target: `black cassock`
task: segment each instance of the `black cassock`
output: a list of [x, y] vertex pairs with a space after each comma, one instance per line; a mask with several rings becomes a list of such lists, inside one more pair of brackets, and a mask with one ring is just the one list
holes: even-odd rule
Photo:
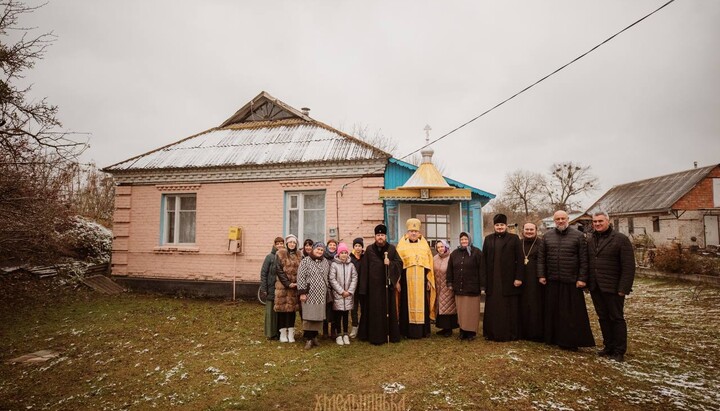
[[520, 239], [513, 234], [504, 233], [502, 234], [492, 234], [486, 237], [483, 246], [486, 268], [486, 298], [483, 322], [483, 336], [487, 339], [494, 341], [512, 341], [520, 338], [520, 301], [521, 287], [514, 287], [514, 280], [524, 281], [524, 269], [522, 249]]
[[544, 330], [544, 314], [545, 286], [540, 283], [537, 276], [537, 265], [538, 251], [542, 238], [536, 237], [536, 240], [522, 239], [523, 250], [523, 254], [527, 256], [527, 262], [525, 265], [525, 281], [522, 287], [522, 293], [520, 297], [521, 333], [521, 339], [543, 342]]
[[[373, 344], [382, 344], [388, 342], [388, 336], [390, 342], [400, 342], [400, 334], [395, 296], [395, 285], [399, 279], [402, 268], [402, 262], [394, 246], [387, 243], [382, 249], [374, 243], [367, 247], [364, 256], [361, 260], [358, 289], [357, 293], [361, 300], [361, 315], [358, 333], [358, 338]], [[384, 263], [384, 252], [388, 252], [390, 263], [386, 270]]]

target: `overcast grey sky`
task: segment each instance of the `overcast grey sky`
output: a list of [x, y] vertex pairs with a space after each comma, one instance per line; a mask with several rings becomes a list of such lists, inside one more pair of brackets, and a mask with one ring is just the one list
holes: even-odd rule
[[[424, 144], [424, 125], [430, 124], [437, 138], [566, 63], [665, 2], [664, 0], [540, 1], [146, 1], [51, 0], [48, 4], [21, 22], [58, 35], [56, 42], [26, 78], [34, 84], [33, 95], [60, 106], [59, 116], [67, 130], [90, 133], [90, 148], [82, 159], [104, 167], [216, 126], [263, 90], [296, 108], [311, 107], [311, 117], [347, 131], [356, 123], [399, 141], [398, 158]], [[435, 145], [436, 156], [448, 176], [491, 193], [501, 192], [505, 175], [520, 168], [544, 173], [553, 162], [573, 161], [591, 165], [603, 188], [585, 201], [587, 206], [613, 185], [688, 169], [697, 161], [701, 166], [720, 163], [720, 0], [678, 0], [567, 69]]]

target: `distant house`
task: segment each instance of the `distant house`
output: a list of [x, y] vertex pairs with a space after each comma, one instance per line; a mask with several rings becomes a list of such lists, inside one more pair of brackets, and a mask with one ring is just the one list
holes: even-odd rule
[[[569, 212], [568, 215], [569, 221], [569, 225], [582, 231], [587, 231], [590, 225], [590, 219], [585, 212]], [[546, 231], [555, 228], [554, 216], [550, 216], [542, 219], [542, 229]]]
[[402, 204], [424, 204], [420, 200], [384, 201], [379, 198], [380, 191], [403, 184], [417, 167], [392, 158], [390, 154], [309, 117], [309, 109], [298, 110], [262, 92], [219, 126], [105, 168], [116, 180], [112, 273], [117, 280], [133, 288], [161, 289], [209, 295], [252, 295], [256, 292], [262, 260], [271, 249], [274, 238], [292, 233], [302, 242], [305, 238], [326, 242], [330, 237], [349, 242], [356, 237], [365, 237], [366, 245], [373, 241], [373, 226], [387, 220], [395, 229], [389, 237], [395, 239], [404, 227], [398, 219], [407, 216], [445, 220], [443, 230], [438, 237], [438, 224], [434, 224], [436, 238], [447, 238], [462, 231], [472, 232], [479, 238], [476, 222], [482, 220], [481, 207], [495, 196], [447, 178], [451, 185], [472, 192], [466, 200], [439, 199], [430, 213], [427, 207], [406, 206]]
[[613, 187], [588, 209], [588, 213], [599, 209], [607, 211], [614, 226], [622, 232], [630, 235], [645, 234], [652, 238], [656, 246], [668, 244], [676, 240], [685, 246], [696, 245], [700, 247], [719, 244], [720, 190], [720, 165], [713, 165], [629, 183]]

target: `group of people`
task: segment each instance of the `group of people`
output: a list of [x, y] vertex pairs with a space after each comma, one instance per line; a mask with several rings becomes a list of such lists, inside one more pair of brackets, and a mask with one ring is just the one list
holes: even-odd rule
[[[421, 235], [421, 221], [412, 217], [406, 223], [407, 231], [395, 245], [387, 243], [387, 226], [380, 224], [374, 228], [375, 241], [364, 250], [363, 238], [354, 239], [351, 251], [345, 244], [330, 240], [327, 244], [306, 240], [300, 252], [296, 236], [279, 237], [264, 262], [261, 274], [261, 290], [267, 293], [265, 333], [268, 338], [278, 338], [282, 342], [294, 342], [296, 312], [300, 310], [307, 350], [318, 345], [319, 332], [334, 337], [338, 345], [348, 345], [352, 337], [375, 344], [430, 337], [433, 322], [440, 336], [449, 337], [458, 329], [460, 340], [472, 341], [476, 338], [480, 322], [482, 292], [486, 296], [482, 332], [485, 339], [492, 341], [511, 341], [521, 339], [543, 342], [568, 350], [595, 346], [584, 297], [584, 290], [589, 290], [601, 329], [604, 347], [597, 354], [618, 361], [623, 361], [627, 346], [627, 328], [624, 316], [624, 299], [631, 291], [635, 273], [634, 253], [628, 237], [611, 228], [606, 212], [595, 212], [592, 217], [593, 231], [587, 235], [570, 227], [567, 213], [558, 210], [553, 217], [556, 227], [539, 237], [535, 223], [524, 223], [520, 237], [508, 232], [507, 217], [501, 213], [493, 217], [494, 232], [485, 237], [482, 249], [473, 245], [471, 237], [465, 231], [459, 235], [459, 245], [454, 250], [443, 240], [436, 241], [434, 256], [428, 241]], [[349, 315], [352, 319], [352, 331], [348, 331]]]

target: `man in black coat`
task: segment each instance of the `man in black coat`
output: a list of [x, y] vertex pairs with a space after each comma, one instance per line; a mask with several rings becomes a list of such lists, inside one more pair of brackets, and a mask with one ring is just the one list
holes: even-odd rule
[[357, 292], [361, 300], [362, 312], [358, 333], [358, 339], [378, 345], [388, 342], [400, 342], [400, 333], [395, 293], [402, 268], [402, 262], [394, 246], [388, 243], [386, 238], [387, 230], [385, 225], [381, 224], [375, 227], [375, 242], [368, 246], [360, 263], [361, 267]]
[[590, 347], [595, 345], [591, 329], [583, 292], [588, 280], [588, 263], [587, 244], [583, 234], [574, 228], [569, 227], [569, 217], [565, 211], [556, 211], [553, 217], [556, 227], [545, 234], [539, 248], [537, 265], [539, 281], [546, 286], [545, 343], [557, 345], [564, 349], [576, 351], [578, 347]]
[[625, 296], [631, 292], [635, 274], [635, 260], [632, 245], [628, 237], [610, 227], [609, 216], [603, 210], [593, 213], [592, 220], [594, 232], [588, 241], [589, 263], [589, 287], [594, 307], [597, 314], [603, 338], [604, 347], [598, 354], [620, 362], [624, 361], [624, 355], [627, 349], [627, 327], [623, 312]]
[[496, 214], [493, 219], [495, 233], [486, 236], [483, 245], [483, 252], [485, 267], [486, 300], [483, 321], [483, 334], [486, 339], [494, 341], [511, 341], [519, 339], [521, 335], [520, 326], [520, 302], [519, 298], [524, 278], [524, 270], [522, 245], [518, 236], [507, 232], [507, 217], [503, 214]]

